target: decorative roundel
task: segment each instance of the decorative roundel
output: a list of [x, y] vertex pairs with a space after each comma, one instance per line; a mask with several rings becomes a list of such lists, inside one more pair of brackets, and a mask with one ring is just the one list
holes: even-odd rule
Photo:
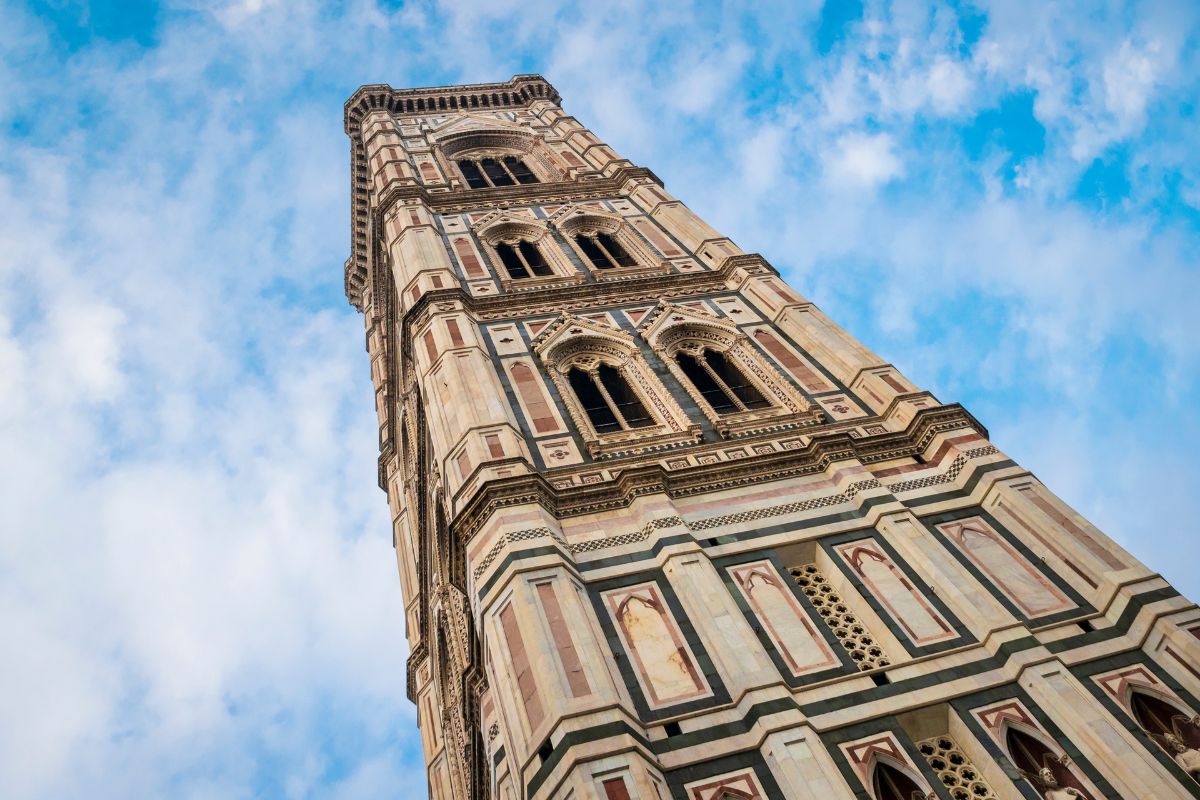
[[919, 750], [942, 783], [946, 786], [954, 800], [998, 800], [997, 796], [991, 788], [983, 779], [979, 771], [967, 758], [963, 751], [951, 737], [942, 735], [930, 738], [917, 743]]

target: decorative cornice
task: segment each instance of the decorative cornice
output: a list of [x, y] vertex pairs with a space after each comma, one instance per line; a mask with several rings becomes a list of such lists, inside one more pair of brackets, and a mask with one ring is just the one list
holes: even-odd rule
[[371, 111], [382, 110], [399, 115], [425, 115], [466, 110], [523, 107], [539, 100], [545, 100], [557, 104], [562, 99], [555, 87], [539, 74], [520, 74], [503, 83], [494, 83], [417, 88], [397, 90], [386, 84], [363, 85], [353, 93], [344, 106], [344, 130], [350, 136], [358, 130], [361, 119]]
[[467, 543], [496, 511], [506, 507], [536, 503], [558, 519], [626, 508], [639, 496], [662, 494], [675, 498], [824, 472], [834, 462], [855, 459], [865, 464], [921, 453], [938, 433], [970, 427], [986, 438], [987, 431], [963, 406], [956, 404], [918, 411], [906, 429], [865, 438], [852, 438], [847, 431], [805, 432], [812, 440], [803, 448], [753, 456], [733, 462], [726, 461], [667, 471], [659, 464], [632, 463], [623, 470], [617, 462], [607, 466], [618, 474], [607, 482], [557, 488], [548, 477], [535, 473], [485, 482], [451, 523], [452, 534]]
[[465, 188], [442, 191], [431, 191], [419, 184], [396, 184], [380, 196], [373, 213], [380, 219], [395, 203], [416, 198], [435, 212], [441, 213], [552, 202], [568, 203], [572, 201], [614, 196], [631, 180], [648, 179], [663, 187], [661, 179], [648, 168], [634, 166], [622, 166], [607, 177], [598, 177], [588, 180], [576, 180], [473, 189]]
[[621, 282], [564, 286], [555, 285], [544, 289], [532, 289], [517, 296], [509, 294], [475, 298], [459, 287], [428, 291], [404, 313], [401, 323], [404, 341], [410, 341], [413, 326], [422, 324], [429, 312], [436, 304], [454, 301], [481, 320], [494, 320], [533, 315], [551, 308], [567, 313], [582, 308], [728, 291], [730, 280], [739, 269], [751, 274], [758, 272], [779, 276], [778, 271], [759, 254], [742, 254], [726, 258], [718, 269], [702, 272], [647, 275]]

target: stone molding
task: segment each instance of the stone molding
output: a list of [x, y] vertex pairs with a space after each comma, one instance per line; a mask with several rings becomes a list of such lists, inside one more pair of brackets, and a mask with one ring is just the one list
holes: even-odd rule
[[[753, 456], [737, 461], [723, 461], [669, 472], [657, 463], [647, 464], [640, 458], [609, 481], [566, 488], [556, 488], [552, 475], [530, 474], [485, 482], [450, 523], [452, 532], [466, 544], [495, 512], [503, 508], [536, 503], [558, 519], [629, 507], [638, 497], [661, 494], [675, 498], [824, 472], [834, 463], [853, 459], [868, 464], [921, 453], [936, 436], [947, 431], [970, 428], [987, 437], [987, 431], [961, 406], [957, 404], [919, 411], [906, 430], [857, 440], [845, 432], [819, 433], [803, 448]], [[723, 442], [709, 447], [728, 446]]]

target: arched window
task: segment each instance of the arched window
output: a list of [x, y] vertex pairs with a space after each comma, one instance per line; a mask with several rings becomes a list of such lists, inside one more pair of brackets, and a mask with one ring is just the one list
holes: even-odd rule
[[784, 378], [731, 319], [720, 318], [704, 310], [663, 302], [638, 325], [642, 337], [666, 364], [679, 385], [692, 397], [699, 411], [709, 419], [719, 434], [725, 438], [781, 430], [780, 426], [799, 427], [810, 425], [822, 418], [820, 409]]
[[1013, 763], [1039, 791], [1049, 786], [1046, 777], [1051, 778], [1056, 786], [1066, 789], [1075, 789], [1077, 796], [1088, 800], [1092, 800], [1091, 796], [1070, 769], [1062, 763], [1062, 759], [1048, 745], [1036, 738], [1011, 726], [1006, 735], [1005, 744]]
[[918, 786], [912, 779], [902, 772], [884, 763], [877, 763], [873, 773], [872, 790], [875, 800], [925, 800], [927, 793]]
[[1130, 706], [1134, 716], [1139, 725], [1149, 733], [1161, 735], [1178, 733], [1177, 729], [1180, 723], [1188, 724], [1188, 717], [1179, 710], [1160, 699], [1140, 691], [1134, 690], [1130, 698]]
[[509, 155], [500, 157], [465, 158], [457, 160], [457, 164], [470, 189], [509, 186], [521, 184], [535, 184], [540, 182], [521, 158]]
[[629, 254], [621, 244], [609, 234], [604, 232], [580, 233], [575, 235], [575, 242], [590, 262], [593, 268], [602, 270], [636, 266], [637, 262]]
[[1136, 721], [1165, 752], [1186, 772], [1195, 780], [1200, 781], [1200, 729], [1189, 712], [1159, 697], [1135, 688], [1129, 698], [1129, 706]]
[[597, 433], [609, 433], [622, 430], [653, 426], [655, 422], [636, 393], [620, 371], [602, 362], [595, 371], [587, 371], [573, 366], [568, 373], [568, 381], [586, 415]]
[[508, 273], [512, 279], [525, 279], [532, 276], [543, 277], [548, 277], [554, 274], [537, 245], [525, 240], [520, 240], [515, 245], [505, 242], [500, 242], [495, 245], [496, 252]]
[[688, 379], [714, 410], [720, 413], [729, 413], [769, 407], [771, 405], [741, 371], [720, 352], [706, 348], [695, 352], [677, 351], [675, 361]]

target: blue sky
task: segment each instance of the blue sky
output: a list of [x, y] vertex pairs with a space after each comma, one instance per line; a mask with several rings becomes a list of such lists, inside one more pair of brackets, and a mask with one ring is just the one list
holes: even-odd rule
[[10, 798], [354, 798], [422, 796], [424, 785], [412, 708], [404, 697], [403, 621], [383, 495], [375, 488], [376, 433], [361, 324], [340, 291], [348, 240], [348, 150], [341, 129], [341, 103], [362, 82], [412, 86], [503, 80], [520, 71], [545, 73], [574, 114], [747, 250], [762, 252], [803, 293], [919, 384], [972, 410], [1005, 450], [1191, 597], [1200, 596], [1196, 535], [1200, 390], [1200, 178], [1196, 4], [1012, 1], [979, 4], [768, 2], [754, 4], [481, 2], [177, 2], [52, 0], [30, 5], [0, 3], [0, 449], [0, 624], [9, 647], [0, 663], [0, 795]]

